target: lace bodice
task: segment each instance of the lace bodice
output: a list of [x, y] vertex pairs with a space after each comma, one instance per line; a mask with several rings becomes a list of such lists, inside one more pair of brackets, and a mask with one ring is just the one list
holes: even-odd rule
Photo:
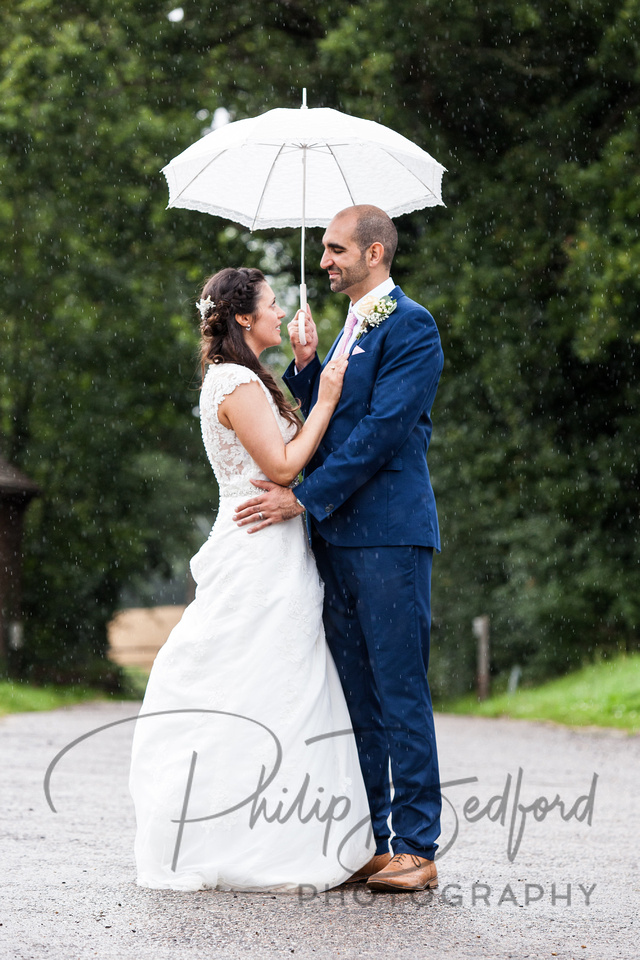
[[221, 424], [218, 418], [218, 406], [238, 385], [255, 381], [259, 383], [265, 394], [272, 409], [285, 444], [295, 436], [295, 428], [282, 417], [268, 389], [254, 372], [241, 365], [229, 363], [210, 364], [201, 390], [200, 407], [201, 427], [205, 449], [218, 483], [221, 497], [230, 496], [252, 496], [256, 494], [256, 488], [250, 484], [249, 479], [268, 479], [242, 445], [235, 432]]

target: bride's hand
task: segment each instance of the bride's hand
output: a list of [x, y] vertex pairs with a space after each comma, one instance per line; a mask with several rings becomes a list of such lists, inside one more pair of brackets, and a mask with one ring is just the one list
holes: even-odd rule
[[348, 364], [348, 356], [344, 355], [330, 360], [323, 370], [321, 374], [319, 385], [318, 400], [319, 403], [324, 402], [330, 404], [334, 409], [337, 404], [342, 391], [344, 377]]

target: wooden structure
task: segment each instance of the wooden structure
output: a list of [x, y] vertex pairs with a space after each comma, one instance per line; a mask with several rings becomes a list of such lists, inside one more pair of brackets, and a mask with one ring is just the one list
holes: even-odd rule
[[473, 619], [473, 632], [477, 642], [477, 696], [479, 701], [484, 701], [490, 696], [490, 646], [489, 642], [490, 630], [490, 621], [488, 615], [483, 615]]
[[22, 533], [24, 513], [29, 503], [40, 491], [36, 484], [8, 462], [0, 458], [0, 660], [6, 658], [8, 651], [19, 647], [22, 641], [21, 612]]
[[157, 653], [168, 637], [170, 632], [180, 619], [185, 609], [184, 605], [166, 605], [149, 608], [135, 608], [123, 610], [117, 613], [108, 625], [109, 651], [109, 659], [122, 666], [137, 666], [149, 673]]

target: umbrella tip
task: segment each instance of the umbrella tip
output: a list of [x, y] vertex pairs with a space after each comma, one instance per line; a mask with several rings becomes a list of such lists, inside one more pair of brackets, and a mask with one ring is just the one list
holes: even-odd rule
[[303, 87], [302, 94], [302, 100], [301, 109], [307, 109], [307, 89]]

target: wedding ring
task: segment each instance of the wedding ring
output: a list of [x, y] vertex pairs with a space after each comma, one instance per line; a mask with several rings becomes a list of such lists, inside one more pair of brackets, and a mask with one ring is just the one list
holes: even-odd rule
[[264, 520], [264, 516], [263, 512], [260, 511], [258, 514], [260, 521], [262, 521]]

